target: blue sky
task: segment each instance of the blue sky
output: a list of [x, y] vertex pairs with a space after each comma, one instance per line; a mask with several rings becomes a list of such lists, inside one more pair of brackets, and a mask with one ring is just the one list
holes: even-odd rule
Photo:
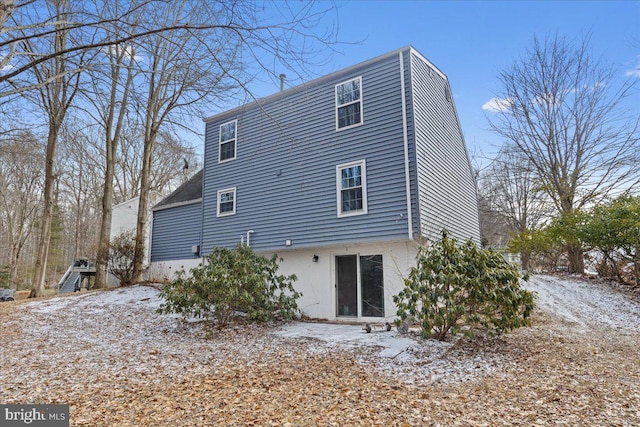
[[[640, 1], [367, 1], [337, 2], [337, 12], [329, 18], [338, 18], [339, 28], [338, 37], [340, 41], [357, 43], [340, 45], [331, 62], [317, 71], [319, 75], [338, 70], [407, 45], [412, 45], [446, 74], [449, 78], [467, 144], [472, 153], [482, 151], [489, 156], [501, 142], [488, 130], [486, 116], [492, 114], [482, 108], [500, 88], [497, 75], [530, 46], [534, 35], [541, 37], [555, 33], [577, 39], [590, 32], [592, 52], [620, 69], [620, 78], [625, 78], [625, 73], [640, 67]], [[640, 114], [640, 90], [630, 106]]]

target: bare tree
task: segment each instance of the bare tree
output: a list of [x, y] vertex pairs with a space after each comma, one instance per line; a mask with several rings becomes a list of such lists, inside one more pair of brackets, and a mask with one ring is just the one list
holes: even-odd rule
[[251, 91], [247, 89], [247, 82], [255, 78], [256, 72], [274, 77], [286, 69], [298, 76], [305, 74], [320, 48], [326, 50], [333, 42], [333, 33], [318, 33], [317, 23], [330, 9], [318, 10], [313, 2], [296, 4], [282, 2], [277, 5], [278, 17], [267, 16], [263, 3], [225, 2], [196, 4], [187, 2], [175, 2], [164, 8], [156, 8], [151, 16], [163, 26], [176, 28], [176, 19], [188, 16], [196, 21], [203, 20], [211, 24], [211, 30], [198, 32], [174, 30], [159, 37], [154, 35], [145, 40], [149, 65], [145, 72], [147, 86], [146, 97], [143, 104], [145, 133], [133, 279], [134, 283], [140, 281], [143, 269], [145, 236], [149, 205], [148, 196], [150, 185], [149, 175], [157, 139], [160, 129], [175, 122], [171, 119], [176, 113], [196, 112], [208, 102], [209, 107], [238, 87], [246, 97], [253, 98]]
[[[214, 110], [219, 102], [244, 95], [253, 98], [246, 84], [259, 76], [276, 76], [285, 70], [296, 76], [305, 75], [316, 57], [326, 57], [326, 48], [331, 46], [333, 34], [316, 25], [333, 6], [321, 11], [314, 3], [210, 1], [200, 0], [142, 0], [131, 2], [110, 2], [70, 0], [23, 1], [0, 0], [0, 61], [5, 69], [0, 75], [0, 124], [6, 123], [6, 111], [16, 108], [16, 97], [28, 100], [39, 108], [47, 130], [42, 209], [39, 225], [39, 244], [34, 244], [38, 252], [32, 292], [33, 296], [42, 294], [47, 268], [54, 208], [57, 194], [67, 215], [73, 208], [77, 232], [86, 207], [85, 180], [78, 170], [85, 167], [72, 162], [78, 169], [67, 171], [65, 162], [57, 163], [58, 138], [68, 112], [74, 106], [88, 113], [87, 126], [102, 126], [104, 138], [103, 161], [93, 162], [104, 168], [105, 177], [102, 205], [102, 225], [110, 224], [109, 213], [113, 200], [111, 183], [118, 174], [118, 140], [123, 127], [135, 128], [131, 116], [144, 128], [143, 146], [139, 173], [128, 174], [131, 182], [140, 182], [141, 214], [139, 229], [145, 229], [149, 191], [173, 182], [172, 167], [181, 172], [179, 161], [159, 162], [159, 154], [175, 156], [176, 129], [188, 129], [186, 117], [201, 116]], [[93, 103], [78, 103], [79, 85], [86, 91]], [[79, 235], [76, 231], [74, 249], [67, 253], [79, 253]], [[139, 239], [137, 253], [140, 261], [144, 239]], [[80, 185], [79, 191], [69, 191], [70, 185]], [[135, 94], [132, 105], [127, 106], [129, 96]], [[55, 183], [61, 185], [61, 193], [56, 192]], [[165, 166], [165, 170], [152, 173], [160, 166]], [[93, 79], [80, 80], [85, 74]], [[101, 225], [103, 237], [108, 234]]]
[[98, 138], [97, 132], [91, 132], [93, 128], [84, 126], [82, 121], [74, 115], [74, 126], [69, 123], [63, 128], [60, 143], [59, 158], [61, 203], [66, 207], [67, 215], [65, 228], [74, 232], [65, 233], [65, 244], [72, 248], [72, 258], [93, 257], [96, 252], [96, 244], [99, 227], [100, 197], [100, 192], [104, 178], [103, 155], [94, 148]]
[[[0, 29], [2, 29], [5, 23], [13, 11], [15, 7], [15, 0], [0, 0]], [[2, 58], [0, 58], [0, 69], [7, 63], [3, 63]]]
[[[146, 37], [141, 48], [141, 54], [147, 57], [147, 61], [139, 63], [144, 67], [144, 96], [140, 98], [142, 120], [144, 132], [140, 180], [140, 188], [135, 251], [133, 267], [133, 283], [140, 281], [143, 267], [151, 183], [151, 171], [156, 144], [162, 127], [169, 126], [172, 113], [194, 106], [201, 100], [214, 93], [218, 86], [223, 84], [225, 73], [230, 69], [238, 41], [229, 39], [226, 46], [221, 44], [221, 40], [207, 39], [216, 46], [211, 48], [216, 55], [210, 58], [208, 52], [203, 50], [198, 38], [188, 31], [175, 30], [164, 34]], [[187, 1], [177, 1], [149, 12], [152, 19], [167, 27], [173, 26], [186, 15], [196, 19], [202, 9], [194, 8]], [[203, 40], [207, 36], [200, 34]]]
[[[189, 169], [194, 171], [199, 166], [195, 150], [174, 135], [167, 132], [160, 132], [152, 160], [150, 183], [150, 191], [162, 194], [167, 194], [175, 189], [186, 180], [185, 162]], [[120, 147], [115, 165], [114, 188], [114, 203], [120, 203], [139, 196], [140, 192], [144, 138], [144, 131], [136, 126], [129, 126], [120, 138]]]
[[[123, 7], [121, 13], [106, 18], [84, 7], [84, 1], [75, 1], [66, 12], [65, 19], [42, 12], [48, 8], [42, 6], [43, 1], [27, 0], [16, 4], [15, 0], [0, 0], [0, 50], [8, 50], [0, 59], [2, 66], [12, 64], [11, 69], [0, 76], [0, 99], [26, 91], [30, 91], [62, 77], [68, 73], [76, 74], [79, 70], [71, 67], [49, 75], [45, 82], [31, 81], [30, 85], [14, 86], [5, 84], [25, 73], [32, 73], [34, 68], [51, 61], [60, 56], [74, 56], [80, 53], [116, 45], [123, 45], [145, 36], [162, 33], [168, 30], [180, 28], [189, 31], [213, 28], [209, 23], [194, 24], [184, 21], [178, 22], [175, 27], [169, 28], [151, 25], [138, 27], [135, 32], [121, 33], [115, 39], [110, 37], [100, 37], [88, 38], [83, 42], [66, 45], [61, 49], [42, 52], [35, 56], [28, 50], [21, 49], [24, 45], [37, 44], [54, 36], [62, 25], [66, 31], [83, 32], [96, 35], [96, 29], [103, 28], [110, 24], [119, 24], [124, 27], [131, 19], [131, 15], [139, 15], [143, 11], [172, 1], [170, 0], [142, 0], [126, 3], [129, 7]], [[103, 3], [125, 3], [119, 1]], [[50, 4], [53, 0], [46, 0]]]
[[[73, 69], [81, 69], [82, 56], [73, 59], [59, 54], [49, 61], [41, 62], [29, 68], [32, 76], [24, 80], [12, 81], [13, 86], [31, 87], [33, 81], [38, 82], [36, 93], [22, 92], [39, 107], [46, 118], [48, 127], [44, 172], [44, 188], [42, 200], [42, 211], [40, 216], [38, 254], [36, 259], [34, 277], [30, 297], [43, 296], [47, 269], [54, 201], [54, 186], [56, 177], [55, 164], [58, 137], [66, 115], [77, 93], [79, 78], [78, 74], [66, 72], [71, 62]], [[51, 51], [58, 52], [67, 49], [70, 37], [68, 16], [70, 8], [70, 0], [53, 0], [46, 5], [49, 14], [56, 22], [52, 25], [55, 29], [49, 38], [36, 39], [37, 43], [32, 43], [24, 30], [25, 40], [21, 42], [22, 49], [34, 58]]]
[[[480, 206], [492, 214], [496, 223], [495, 231], [504, 238], [508, 238], [510, 233], [518, 234], [539, 227], [544, 219], [548, 218], [551, 213], [546, 193], [542, 190], [534, 169], [530, 164], [527, 157], [523, 156], [520, 151], [506, 144], [499, 152], [496, 157], [485, 171], [479, 176], [481, 198], [484, 202]], [[522, 266], [525, 270], [529, 270], [529, 254], [523, 253], [521, 257]]]
[[114, 175], [117, 152], [123, 130], [126, 125], [126, 119], [135, 76], [137, 72], [135, 67], [136, 55], [135, 46], [131, 43], [117, 43], [117, 41], [136, 31], [140, 22], [140, 14], [129, 9], [137, 9], [137, 3], [127, 3], [128, 8], [124, 14], [128, 19], [119, 18], [125, 2], [95, 2], [96, 14], [103, 19], [99, 31], [104, 34], [103, 40], [112, 42], [108, 46], [104, 47], [98, 52], [96, 64], [88, 74], [92, 90], [85, 91], [86, 99], [91, 106], [87, 111], [102, 130], [104, 145], [105, 163], [102, 197], [102, 211], [96, 259], [96, 272], [95, 287], [101, 288], [106, 286], [107, 265], [112, 217]]
[[[499, 75], [502, 91], [495, 103], [496, 116], [490, 120], [491, 128], [518, 149], [532, 166], [541, 187], [546, 193], [560, 216], [570, 215], [577, 209], [599, 202], [613, 192], [627, 188], [637, 182], [640, 170], [640, 151], [638, 134], [640, 118], [631, 116], [623, 107], [625, 99], [633, 93], [634, 83], [629, 80], [621, 85], [616, 84], [616, 69], [605, 65], [601, 59], [592, 57], [587, 37], [577, 44], [556, 35], [541, 41], [535, 37], [532, 46], [525, 55]], [[583, 249], [576, 244], [568, 244], [567, 253], [571, 272], [584, 272]]]
[[23, 250], [34, 228], [38, 213], [37, 207], [39, 206], [42, 187], [42, 167], [43, 159], [37, 156], [43, 151], [40, 142], [32, 133], [23, 133], [5, 142], [3, 154], [0, 158], [0, 215], [7, 239], [9, 268], [9, 283], [11, 288], [15, 289], [18, 281], [18, 269]]

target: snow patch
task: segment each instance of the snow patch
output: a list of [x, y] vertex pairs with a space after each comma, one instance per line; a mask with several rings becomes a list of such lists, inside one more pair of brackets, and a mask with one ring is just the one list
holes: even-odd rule
[[[9, 351], [3, 351], [3, 363], [9, 366], [19, 366], [28, 360], [33, 369], [21, 369], [16, 374], [2, 378], [6, 401], [19, 401], [21, 396], [28, 395], [32, 387], [43, 387], [41, 378], [47, 378], [47, 387], [62, 386], [77, 378], [79, 372], [94, 379], [92, 388], [111, 383], [111, 376], [122, 377], [131, 388], [138, 382], [161, 382], [171, 378], [177, 372], [188, 371], [194, 374], [212, 374], [229, 369], [229, 365], [276, 364], [298, 356], [348, 354], [368, 371], [416, 385], [472, 381], [504, 368], [510, 362], [489, 345], [486, 351], [480, 346], [467, 351], [454, 340], [450, 342], [426, 341], [410, 335], [400, 335], [396, 330], [367, 333], [358, 325], [295, 322], [274, 327], [237, 326], [206, 340], [201, 324], [186, 322], [176, 316], [156, 313], [161, 302], [158, 289], [146, 286], [135, 286], [111, 290], [72, 295], [22, 304], [17, 309], [22, 310], [7, 327], [20, 331], [20, 343], [37, 343], [37, 345], [12, 345]], [[638, 332], [640, 328], [640, 310], [637, 303], [598, 283], [585, 283], [549, 276], [534, 276], [525, 286], [538, 294], [537, 303], [540, 309], [560, 317], [581, 332], [596, 328], [611, 328], [624, 333]]]
[[536, 303], [539, 309], [556, 316], [585, 330], [592, 328], [610, 328], [622, 332], [640, 332], [640, 306], [634, 301], [604, 284], [595, 282], [584, 282], [551, 276], [535, 275], [524, 285], [528, 290], [536, 292], [537, 296]]

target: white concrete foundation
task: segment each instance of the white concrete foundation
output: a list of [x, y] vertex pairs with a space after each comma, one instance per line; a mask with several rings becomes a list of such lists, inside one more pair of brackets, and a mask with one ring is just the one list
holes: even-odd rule
[[202, 258], [196, 258], [198, 259], [175, 260], [170, 261], [152, 262], [149, 267], [149, 282], [164, 283], [175, 279], [175, 276], [178, 271], [184, 271], [188, 273], [192, 268], [196, 267], [202, 262]]
[[[298, 278], [293, 287], [304, 295], [297, 301], [302, 314], [311, 318], [352, 321], [382, 320], [391, 321], [396, 317], [396, 308], [392, 298], [404, 288], [403, 278], [408, 275], [408, 270], [415, 265], [417, 246], [415, 242], [405, 241], [340, 246], [300, 250], [290, 249], [277, 253], [283, 260], [279, 265], [278, 273], [285, 275], [295, 274]], [[341, 317], [337, 316], [337, 298], [335, 257], [341, 255], [382, 255], [383, 263], [384, 298], [384, 318], [368, 318], [359, 316]], [[162, 282], [172, 280], [179, 269], [187, 271], [201, 263], [201, 259], [158, 262], [152, 263], [150, 267], [150, 280]], [[313, 258], [317, 254], [317, 263]]]
[[[335, 257], [339, 255], [382, 255], [384, 275], [384, 305], [385, 319], [390, 320], [394, 319], [396, 315], [396, 309], [392, 297], [404, 288], [403, 277], [407, 276], [409, 269], [415, 265], [415, 259], [417, 252], [417, 245], [413, 242], [391, 242], [345, 246], [304, 250], [291, 250], [277, 254], [283, 258], [278, 273], [287, 275], [294, 274], [299, 278], [294, 285], [297, 291], [302, 292], [303, 296], [298, 301], [298, 305], [304, 315], [314, 318], [337, 320], [380, 320], [379, 318], [351, 317], [337, 317], [336, 269], [335, 264]], [[314, 255], [318, 255], [318, 262], [313, 261]]]

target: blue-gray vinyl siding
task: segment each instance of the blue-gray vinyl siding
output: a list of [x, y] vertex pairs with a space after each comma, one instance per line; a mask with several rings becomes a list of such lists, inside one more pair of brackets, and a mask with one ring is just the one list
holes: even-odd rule
[[439, 238], [442, 229], [447, 228], [453, 237], [463, 240], [471, 238], [480, 243], [479, 221], [476, 190], [467, 153], [452, 97], [447, 98], [446, 91], [450, 91], [447, 80], [436, 72], [429, 69], [429, 65], [419, 56], [411, 53], [411, 87], [414, 129], [416, 177], [419, 190], [419, 225], [421, 235], [429, 239]]
[[198, 258], [198, 256], [192, 253], [192, 246], [200, 244], [202, 220], [202, 202], [194, 203], [153, 211], [153, 217], [151, 247], [151, 262]]
[[[233, 246], [252, 229], [251, 246], [258, 250], [279, 250], [285, 248], [285, 240], [293, 241], [292, 249], [348, 243], [408, 239], [404, 143], [402, 122], [401, 85], [399, 57], [396, 53], [287, 91], [278, 96], [208, 119], [206, 126], [202, 247], [204, 255], [217, 246]], [[337, 218], [336, 165], [366, 160], [368, 214]], [[363, 125], [336, 132], [334, 85], [362, 75]], [[222, 164], [218, 163], [219, 125], [237, 118], [237, 159]], [[236, 215], [217, 218], [217, 190], [236, 187]]]

